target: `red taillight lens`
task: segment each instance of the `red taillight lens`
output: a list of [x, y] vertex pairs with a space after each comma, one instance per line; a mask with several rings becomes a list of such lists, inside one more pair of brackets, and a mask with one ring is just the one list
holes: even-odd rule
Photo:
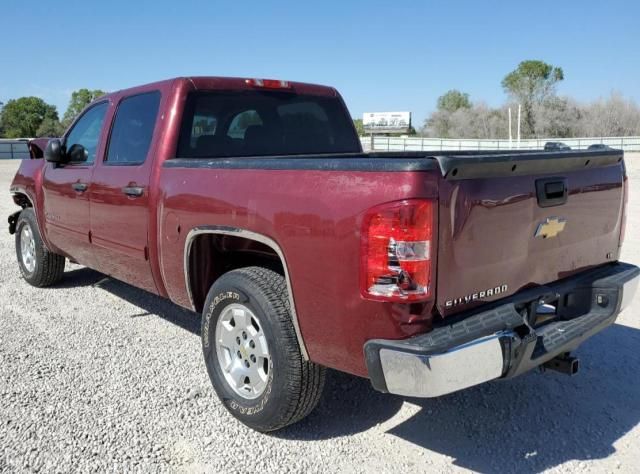
[[432, 268], [431, 249], [433, 238], [433, 225], [434, 205], [432, 201], [418, 200], [407, 200], [371, 209], [365, 216], [362, 239], [362, 252], [361, 291], [363, 298], [399, 302], [416, 301], [428, 299], [431, 295], [431, 286]]
[[245, 83], [252, 86], [270, 89], [287, 89], [291, 88], [291, 84], [287, 81], [267, 79], [246, 79]]

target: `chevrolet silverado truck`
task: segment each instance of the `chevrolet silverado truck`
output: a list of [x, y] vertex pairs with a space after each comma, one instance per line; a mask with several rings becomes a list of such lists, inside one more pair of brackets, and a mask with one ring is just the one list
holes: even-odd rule
[[246, 425], [263, 432], [280, 429], [307, 416], [320, 400], [327, 367], [369, 378], [375, 390], [413, 397], [436, 397], [492, 380], [511, 378], [535, 367], [574, 373], [579, 365], [571, 353], [583, 341], [611, 324], [632, 299], [640, 273], [637, 267], [619, 261], [628, 191], [622, 151], [612, 150], [364, 153], [345, 104], [335, 88], [277, 80], [204, 77], [172, 79], [109, 94], [89, 105], [60, 139], [31, 141], [31, 158], [23, 161], [9, 190], [20, 210], [9, 217], [9, 230], [15, 237], [17, 260], [23, 279], [37, 287], [53, 285], [62, 278], [67, 259], [168, 299], [201, 315], [201, 339], [205, 365], [215, 391], [228, 410]]

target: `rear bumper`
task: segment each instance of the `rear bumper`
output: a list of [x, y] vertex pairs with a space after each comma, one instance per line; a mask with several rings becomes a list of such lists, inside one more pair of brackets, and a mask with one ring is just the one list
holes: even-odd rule
[[[640, 268], [621, 262], [597, 268], [543, 287], [525, 290], [502, 301], [490, 308], [462, 315], [454, 322], [436, 328], [429, 333], [402, 340], [369, 340], [364, 347], [366, 362], [372, 384], [379, 391], [418, 397], [436, 397], [495, 379], [513, 377], [542, 364], [557, 356], [574, 350], [585, 340], [613, 323], [619, 313], [629, 305], [640, 281]], [[553, 320], [538, 323], [537, 307], [544, 303], [553, 303], [557, 313]]]

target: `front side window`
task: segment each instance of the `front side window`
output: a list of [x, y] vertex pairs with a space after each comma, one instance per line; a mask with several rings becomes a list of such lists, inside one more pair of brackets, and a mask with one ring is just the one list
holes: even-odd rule
[[107, 165], [138, 165], [144, 163], [148, 154], [156, 122], [160, 101], [160, 93], [156, 91], [126, 98], [122, 100], [116, 113], [111, 133], [106, 161]]
[[88, 110], [74, 125], [66, 137], [65, 143], [67, 152], [71, 157], [71, 162], [78, 162], [86, 164], [92, 164], [95, 160], [105, 115], [108, 107], [108, 102], [101, 102]]

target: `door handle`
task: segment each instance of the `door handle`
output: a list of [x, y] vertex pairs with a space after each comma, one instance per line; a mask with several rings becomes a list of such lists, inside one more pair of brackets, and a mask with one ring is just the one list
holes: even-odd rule
[[535, 181], [538, 204], [542, 208], [557, 206], [566, 203], [568, 196], [568, 183], [567, 178], [561, 177], [556, 177], [552, 178], [539, 179]]
[[82, 193], [86, 191], [88, 187], [87, 184], [83, 183], [74, 183], [71, 185], [75, 192], [77, 192]]
[[128, 186], [123, 188], [122, 187], [122, 192], [126, 195], [132, 197], [140, 197], [142, 196], [144, 192], [144, 188], [143, 187], [133, 186]]

